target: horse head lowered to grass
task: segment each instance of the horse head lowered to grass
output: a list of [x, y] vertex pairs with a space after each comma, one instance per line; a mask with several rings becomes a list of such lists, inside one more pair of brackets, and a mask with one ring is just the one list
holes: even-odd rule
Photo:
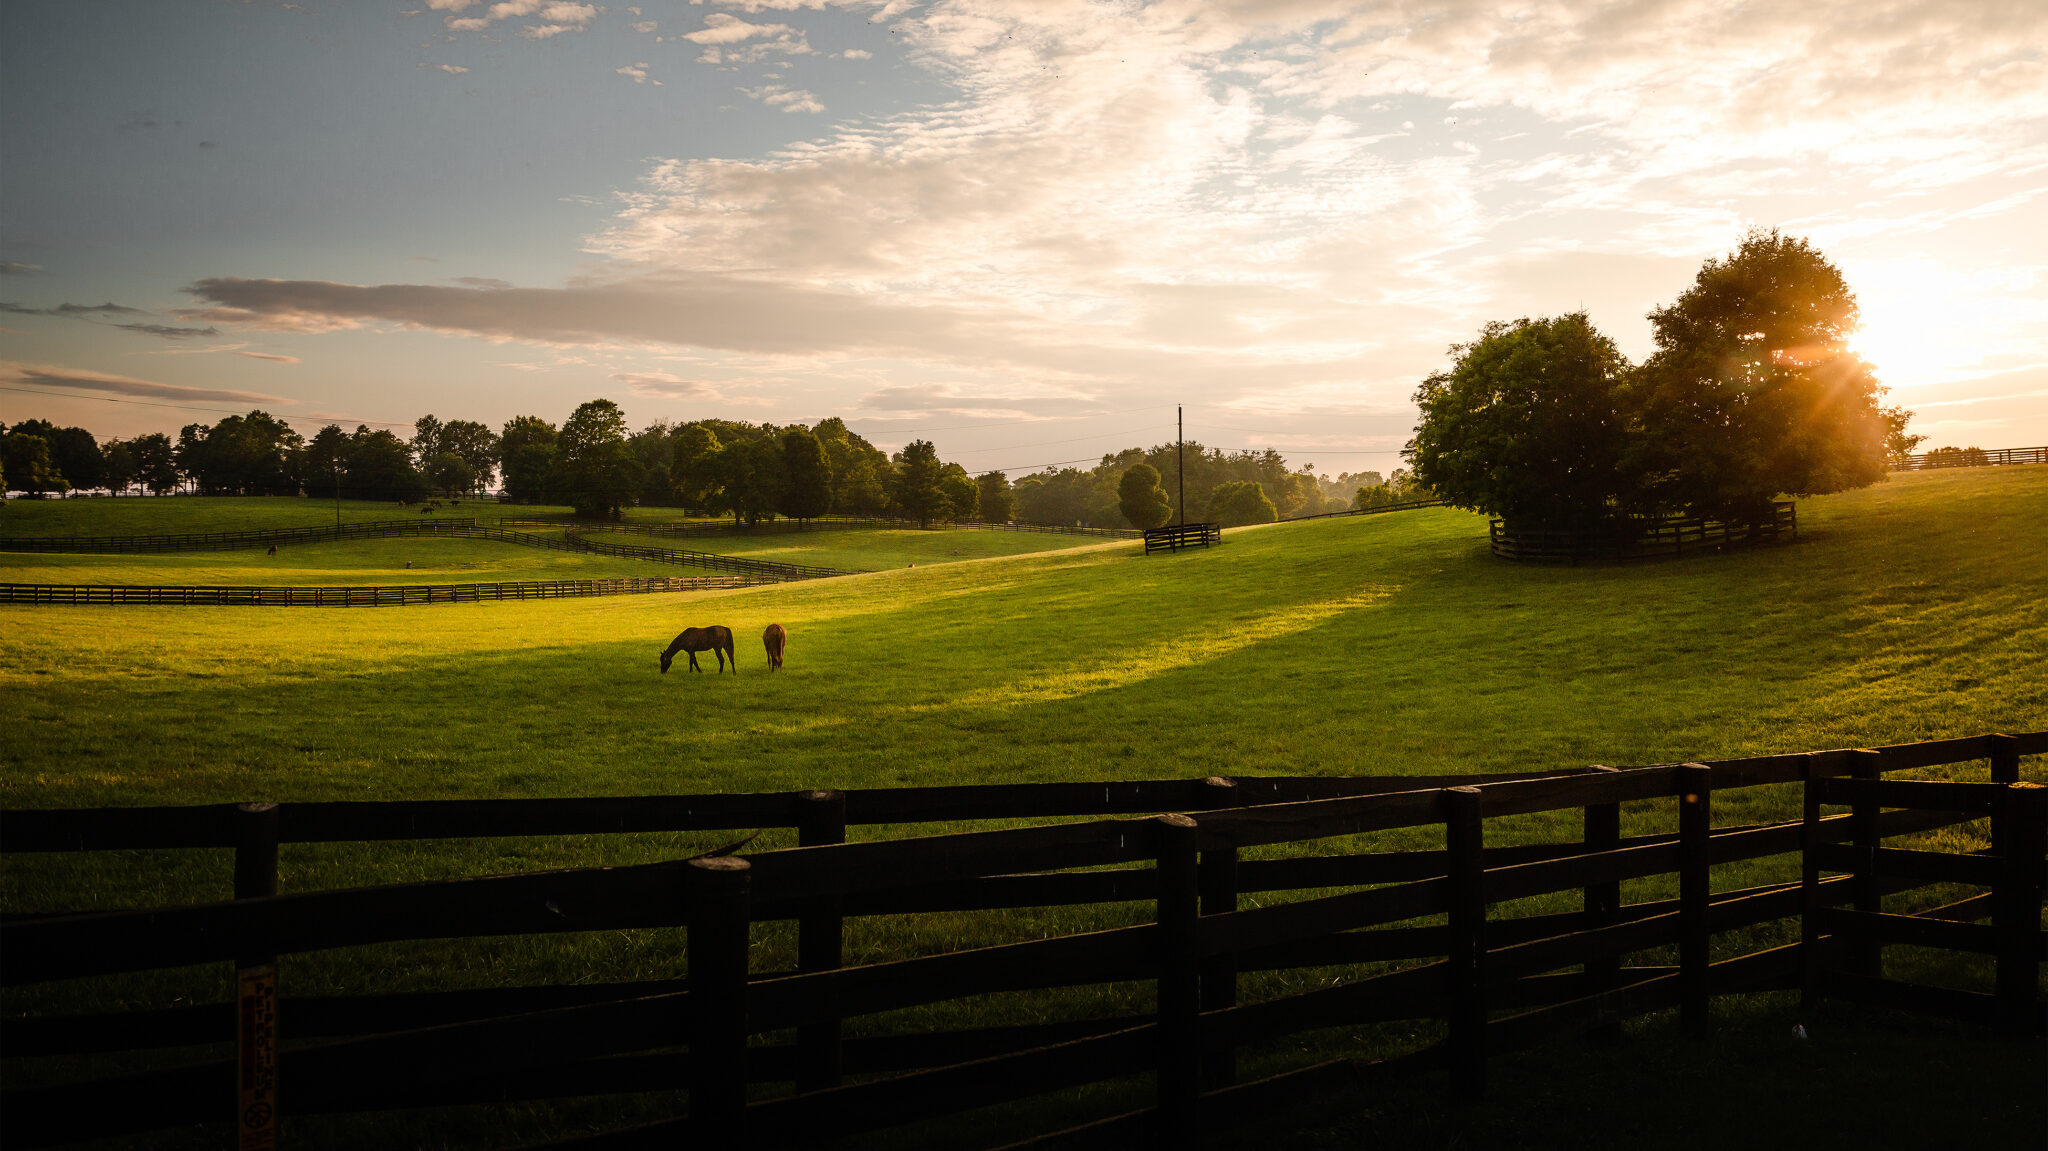
[[679, 652], [687, 652], [690, 671], [702, 671], [695, 656], [700, 652], [710, 651], [718, 656], [719, 671], [723, 672], [729, 660], [736, 676], [737, 669], [733, 638], [729, 627], [714, 625], [707, 627], [696, 627], [684, 629], [660, 656], [660, 667], [663, 674], [669, 670], [674, 657]]

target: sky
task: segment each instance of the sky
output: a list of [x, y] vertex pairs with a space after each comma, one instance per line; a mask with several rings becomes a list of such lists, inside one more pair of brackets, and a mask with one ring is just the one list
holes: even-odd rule
[[791, 424], [838, 416], [884, 449], [925, 437], [970, 471], [1023, 471], [1172, 440], [1180, 404], [1188, 438], [1226, 449], [1277, 449], [1323, 473], [1392, 469], [1415, 421], [1414, 388], [1489, 321], [1584, 311], [1634, 359], [1650, 351], [1648, 313], [1756, 226], [1810, 238], [1842, 271], [1863, 308], [1857, 345], [1932, 446], [2048, 444], [2048, 5], [2035, 0], [1511, 0], [1227, 0], [708, 0], [604, 6], [559, 0], [191, 0], [185, 4], [10, 0], [0, 10], [0, 419], [45, 418], [124, 438], [261, 407], [311, 434], [322, 422], [408, 428], [415, 418], [560, 421], [586, 399], [614, 399], [633, 425], [708, 417]]

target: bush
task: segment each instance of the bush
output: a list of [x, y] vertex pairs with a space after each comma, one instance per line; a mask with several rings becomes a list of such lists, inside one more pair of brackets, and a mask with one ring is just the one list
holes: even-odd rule
[[1237, 481], [1219, 485], [1212, 493], [1209, 501], [1206, 518], [1225, 527], [1274, 522], [1278, 518], [1277, 509], [1258, 483], [1251, 481]]

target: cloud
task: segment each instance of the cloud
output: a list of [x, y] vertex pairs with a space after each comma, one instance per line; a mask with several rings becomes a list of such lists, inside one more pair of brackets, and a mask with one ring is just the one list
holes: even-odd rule
[[96, 316], [125, 315], [147, 315], [144, 310], [107, 302], [97, 305], [79, 305], [66, 302], [51, 308], [34, 308], [10, 302], [0, 302], [0, 311], [14, 314], [50, 316], [73, 318], [88, 318]]
[[470, 68], [463, 66], [442, 63], [436, 64], [422, 62], [417, 66], [435, 68], [453, 75], [458, 75], [470, 72]]
[[683, 34], [681, 38], [703, 46], [706, 50], [698, 56], [698, 62], [729, 65], [759, 62], [774, 54], [793, 56], [815, 54], [802, 32], [782, 23], [753, 24], [726, 13], [710, 13], [705, 18], [705, 27], [694, 32]]
[[302, 362], [301, 358], [283, 354], [269, 353], [241, 350], [237, 350], [235, 354], [257, 359], [288, 364], [297, 364]]
[[710, 401], [723, 398], [715, 387], [701, 381], [686, 380], [665, 372], [615, 373], [610, 378], [626, 384], [637, 394], [659, 396], [666, 398]]
[[841, 58], [849, 60], [865, 60], [873, 58], [872, 52], [860, 49], [847, 49], [838, 54]]
[[[644, 84], [648, 82], [647, 62], [638, 62], [616, 68], [615, 72], [632, 80], [637, 84]], [[653, 81], [657, 86], [661, 81]]]
[[658, 21], [647, 20], [632, 23], [627, 26], [631, 31], [642, 34], [654, 34], [658, 28]]
[[0, 382], [162, 399], [225, 401], [241, 403], [290, 403], [294, 401], [273, 395], [235, 390], [200, 388], [169, 384], [123, 376], [77, 370], [51, 365], [30, 364], [7, 361], [0, 363]]
[[112, 325], [121, 329], [168, 339], [179, 340], [193, 338], [210, 338], [219, 336], [218, 330], [210, 326], [201, 328], [145, 323], [123, 323]]
[[0, 275], [26, 275], [42, 270], [40, 265], [29, 264], [11, 261], [0, 261]]
[[444, 19], [444, 26], [451, 32], [483, 31], [494, 24], [509, 20], [538, 17], [542, 23], [521, 27], [518, 34], [531, 41], [546, 40], [563, 33], [584, 31], [604, 10], [596, 5], [555, 0], [506, 0], [488, 5], [481, 16], [461, 16], [455, 15], [472, 7], [475, 0], [441, 0], [428, 6], [451, 14]]
[[738, 87], [739, 91], [772, 107], [778, 107], [787, 112], [824, 113], [825, 107], [811, 92], [800, 89], [788, 89], [784, 85], [771, 83], [755, 87]]

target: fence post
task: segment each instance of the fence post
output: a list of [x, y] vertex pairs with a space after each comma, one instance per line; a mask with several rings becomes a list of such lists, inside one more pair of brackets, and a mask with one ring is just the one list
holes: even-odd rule
[[[1584, 838], [1583, 851], [1589, 854], [1617, 850], [1620, 845], [1620, 803], [1587, 804], [1583, 816]], [[1589, 884], [1583, 890], [1582, 929], [1591, 930], [1618, 922], [1621, 883], [1617, 880]], [[1618, 956], [1589, 960], [1584, 967], [1588, 994], [1604, 993], [1618, 985], [1621, 962]], [[1619, 1024], [1602, 1026], [1594, 1034], [1603, 1039], [1619, 1038]], [[1611, 773], [1618, 769], [1603, 765], [1593, 765], [1594, 772]]]
[[[278, 1022], [278, 976], [273, 925], [267, 908], [250, 908], [237, 917], [237, 1025], [236, 1126], [238, 1151], [271, 1151], [277, 1144], [280, 1115], [277, 1091]], [[280, 820], [276, 803], [252, 803], [239, 805], [232, 816], [235, 845], [234, 898], [238, 900], [265, 899], [276, 895]]]
[[1192, 1145], [1197, 1134], [1196, 1109], [1200, 1092], [1199, 913], [1198, 824], [1186, 815], [1162, 815], [1153, 820], [1157, 861], [1156, 935], [1158, 950], [1157, 1011], [1157, 1145], [1165, 1147]]
[[2044, 840], [2048, 838], [2048, 787], [2030, 782], [2007, 783], [1994, 814], [1994, 829], [2003, 823], [2005, 848], [1994, 901], [1994, 922], [2002, 935], [1996, 969], [1996, 992], [2000, 1028], [2019, 1036], [2032, 1032], [2040, 934]]
[[1439, 794], [1446, 831], [1447, 867], [1450, 896], [1448, 913], [1449, 1051], [1452, 1098], [1461, 1102], [1475, 1101], [1483, 1095], [1485, 1084], [1484, 926], [1487, 906], [1483, 886], [1483, 825], [1480, 790], [1470, 785], [1445, 789]]
[[[2019, 781], [2019, 758], [2016, 738], [2006, 734], [1994, 734], [1987, 737], [1989, 745], [1990, 774], [1992, 782], [2010, 785]], [[1992, 852], [2001, 857], [2006, 853], [2006, 845], [2003, 839], [2004, 825], [1994, 818], [1992, 828]]]
[[1814, 755], [1806, 754], [1801, 772], [1803, 799], [1801, 834], [1801, 944], [1799, 957], [1801, 980], [1801, 1011], [1809, 1014], [1817, 1008], [1821, 994], [1822, 963], [1820, 922], [1822, 908], [1819, 867], [1815, 861], [1815, 850], [1821, 843], [1820, 806]]
[[[1238, 849], [1234, 847], [1213, 847], [1199, 854], [1200, 915], [1214, 915], [1232, 912], [1238, 909]], [[1235, 953], [1220, 953], [1200, 960], [1200, 1007], [1204, 1012], [1237, 1006], [1237, 959]], [[1204, 1061], [1202, 1080], [1205, 1088], [1212, 1089], [1230, 1085], [1235, 1081], [1235, 1050], [1230, 1046], [1211, 1052]], [[1234, 780], [1211, 776], [1203, 781], [1203, 809], [1210, 810], [1239, 806], [1240, 798]]]
[[[843, 899], [838, 896], [822, 896], [805, 899], [798, 916], [798, 972], [833, 971], [841, 966], [843, 951]], [[842, 1066], [841, 1021], [834, 1019], [799, 1026], [796, 1088], [799, 1093], [839, 1086]], [[845, 843], [845, 794], [836, 790], [815, 790], [797, 795], [798, 843], [802, 847]]]
[[743, 1061], [747, 1044], [746, 985], [748, 966], [750, 865], [742, 858], [723, 856], [689, 860], [687, 874], [690, 1028], [688, 1056], [691, 1124], [696, 1140], [740, 1140], [745, 1134], [746, 1087]]
[[1691, 763], [1680, 766], [1680, 951], [1681, 1029], [1694, 1038], [1704, 1038], [1708, 1027], [1710, 961], [1708, 912], [1710, 897], [1710, 864], [1709, 849], [1712, 789], [1711, 769], [1705, 764]]
[[[1876, 802], [1866, 800], [1852, 804], [1851, 825], [1854, 845], [1858, 850], [1858, 867], [1851, 882], [1854, 906], [1858, 912], [1882, 912], [1882, 891], [1874, 853], [1881, 845], [1878, 824], [1880, 809]], [[1856, 972], [1873, 978], [1882, 977], [1882, 943], [1873, 937], [1865, 934], [1852, 940], [1846, 958], [1847, 967]], [[1850, 773], [1855, 779], [1880, 780], [1879, 753], [1868, 748], [1848, 751]]]

